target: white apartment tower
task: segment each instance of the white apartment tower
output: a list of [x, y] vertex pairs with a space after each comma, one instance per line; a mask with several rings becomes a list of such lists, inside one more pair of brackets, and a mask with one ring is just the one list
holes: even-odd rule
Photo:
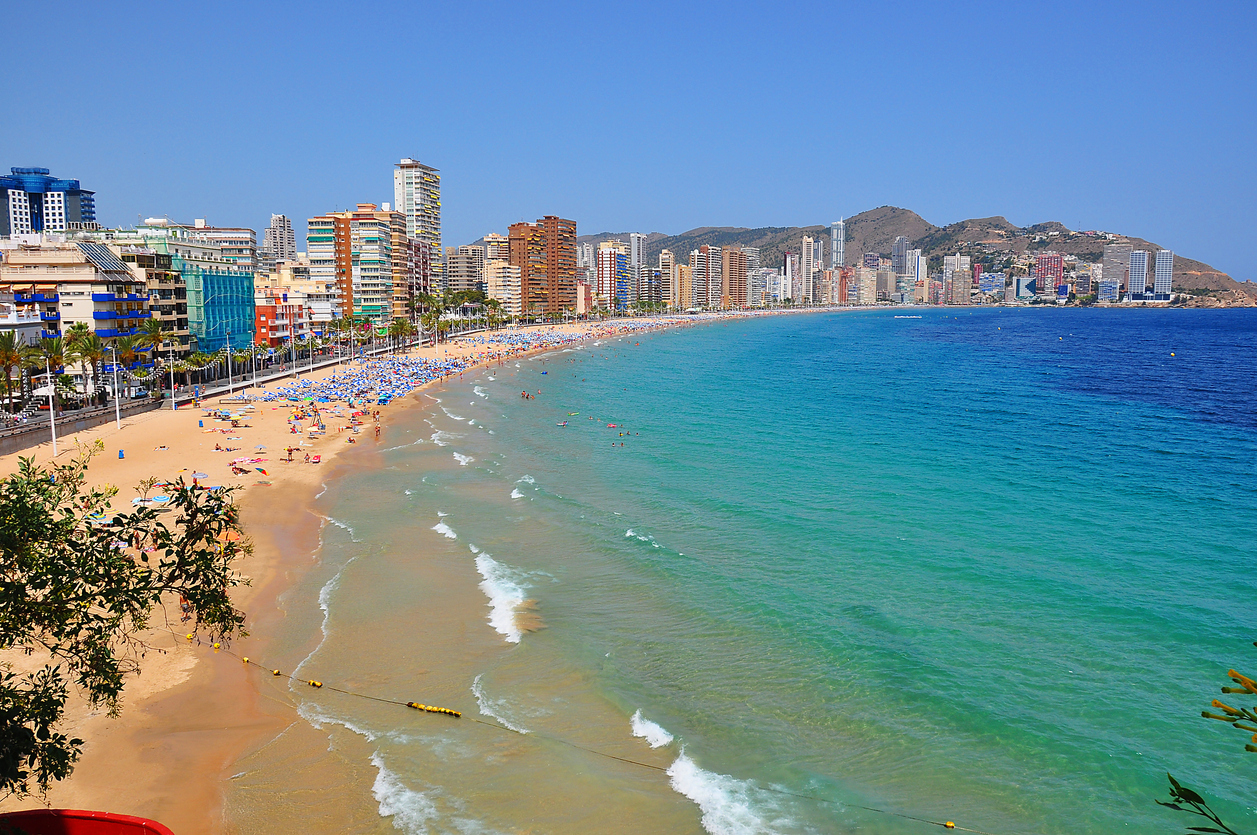
[[405, 214], [408, 237], [427, 244], [435, 257], [441, 254], [441, 222], [440, 177], [438, 170], [410, 158], [404, 158], [395, 166], [394, 184], [395, 210]]
[[264, 232], [263, 247], [274, 261], [296, 261], [297, 253], [294, 230], [290, 219], [282, 214], [272, 214], [269, 227]]
[[845, 223], [842, 218], [840, 221], [832, 223], [830, 228], [831, 238], [831, 250], [830, 248], [831, 259], [830, 268], [836, 270], [844, 266], [845, 252]]
[[1167, 295], [1172, 293], [1173, 269], [1174, 253], [1168, 250], [1159, 250], [1155, 259], [1153, 293], [1159, 295]]
[[1128, 284], [1128, 295], [1142, 295], [1146, 289], [1148, 257], [1147, 251], [1135, 250], [1130, 253]]

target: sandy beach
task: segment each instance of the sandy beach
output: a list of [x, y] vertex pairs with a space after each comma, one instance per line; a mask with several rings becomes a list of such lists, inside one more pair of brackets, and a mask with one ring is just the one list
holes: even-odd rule
[[[383, 405], [361, 408], [379, 412], [378, 442], [374, 418], [368, 413], [356, 434], [348, 427], [351, 410], [340, 403], [321, 404], [326, 434], [311, 435], [309, 417], [299, 422], [300, 434], [293, 434], [294, 402], [205, 402], [201, 406], [151, 412], [58, 439], [58, 461], [70, 460], [81, 446], [104, 445], [88, 470], [89, 483], [119, 487], [114, 507], [130, 506], [142, 478], [198, 478], [201, 485], [232, 487], [254, 550], [237, 568], [251, 584], [236, 591], [236, 604], [247, 613], [248, 637], [232, 644], [231, 651], [266, 659], [267, 637], [285, 617], [278, 596], [314, 561], [324, 520], [311, 509], [312, 501], [339, 467], [367, 464], [377, 444], [389, 442], [389, 415], [411, 404], [424, 388], [442, 385], [437, 379]], [[175, 605], [156, 615], [150, 650], [143, 660], [141, 674], [127, 684], [121, 715], [114, 719], [72, 701], [65, 726], [86, 740], [83, 755], [72, 777], [51, 789], [45, 801], [51, 807], [106, 810], [154, 818], [180, 833], [233, 831], [222, 813], [222, 788], [239, 756], [283, 731], [297, 718], [281, 689], [256, 685], [256, 674], [228, 653], [217, 653], [199, 638], [188, 642]], [[571, 324], [489, 334], [412, 351], [406, 356], [451, 362], [467, 372], [480, 365], [556, 348], [560, 344], [651, 327], [677, 326], [683, 319]], [[245, 392], [262, 397], [294, 382], [315, 386], [348, 368], [330, 367]], [[14, 472], [21, 456], [46, 465], [52, 457], [51, 442], [0, 458], [0, 475]], [[0, 812], [40, 805], [39, 798], [0, 802]], [[216, 407], [239, 414], [235, 424], [209, 415]]]

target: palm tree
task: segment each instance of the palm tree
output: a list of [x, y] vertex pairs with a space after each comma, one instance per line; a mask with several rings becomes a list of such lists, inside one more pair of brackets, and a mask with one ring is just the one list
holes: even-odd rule
[[135, 344], [139, 349], [152, 352], [155, 358], [156, 352], [163, 344], [172, 338], [172, 332], [166, 329], [162, 321], [150, 318], [145, 320], [136, 331], [135, 338]]
[[117, 356], [125, 366], [130, 367], [136, 360], [138, 356], [138, 347], [135, 337], [131, 336], [121, 336], [113, 339], [111, 343], [115, 351]]
[[100, 336], [95, 333], [89, 333], [78, 338], [74, 345], [75, 354], [89, 365], [91, 369], [92, 390], [95, 396], [99, 398], [99, 391], [97, 385], [99, 368], [107, 353], [107, 346]]
[[54, 401], [53, 402], [54, 409], [59, 408], [60, 401], [53, 383], [53, 372], [63, 367], [66, 361], [67, 349], [62, 337], [44, 337], [36, 347], [37, 352], [32, 355], [36, 369], [42, 359], [49, 374], [48, 384], [52, 387]]
[[4, 385], [10, 413], [14, 411], [13, 397], [11, 387], [11, 374], [14, 367], [21, 367], [27, 350], [14, 330], [0, 332], [0, 367], [4, 372]]

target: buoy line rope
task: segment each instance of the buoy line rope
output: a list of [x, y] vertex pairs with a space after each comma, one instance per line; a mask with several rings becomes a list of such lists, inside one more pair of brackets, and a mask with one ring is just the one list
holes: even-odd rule
[[[264, 671], [273, 677], [287, 680], [361, 699], [460, 718], [503, 732], [522, 737], [531, 737], [556, 743], [600, 757], [667, 774], [670, 768], [607, 753], [556, 737], [530, 732], [519, 731], [496, 722], [491, 722], [471, 716], [465, 716], [461, 711], [408, 701], [404, 701], [347, 690], [316, 680], [299, 679], [276, 668], [269, 668], [246, 656], [240, 655], [214, 641], [212, 649], [238, 659], [244, 664]], [[997, 835], [987, 831], [960, 826], [951, 821], [939, 821], [898, 812], [805, 794], [771, 786], [759, 786], [764, 791], [820, 803], [843, 806], [919, 822], [973, 835]], [[188, 633], [183, 636], [191, 644], [194, 640], [201, 644], [195, 633]], [[176, 638], [181, 637], [172, 630], [167, 629]]]

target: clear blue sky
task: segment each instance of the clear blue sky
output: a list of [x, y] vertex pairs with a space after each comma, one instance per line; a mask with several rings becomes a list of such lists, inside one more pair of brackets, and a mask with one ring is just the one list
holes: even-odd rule
[[359, 202], [392, 201], [392, 163], [411, 155], [443, 171], [444, 244], [464, 243], [519, 220], [554, 214], [576, 219], [581, 233], [636, 230], [675, 233], [701, 225], [778, 226], [824, 223], [887, 203], [913, 209], [935, 224], [1002, 213], [1018, 225], [1050, 220], [1142, 236], [1245, 279], [1257, 280], [1252, 248], [1257, 219], [1257, 2], [923, 3], [731, 3], [716, 4], [480, 3], [19, 3], [6, 9], [0, 167], [41, 165], [96, 190], [101, 222], [130, 225], [141, 214], [263, 228], [272, 212], [293, 216], [301, 241], [306, 217]]

